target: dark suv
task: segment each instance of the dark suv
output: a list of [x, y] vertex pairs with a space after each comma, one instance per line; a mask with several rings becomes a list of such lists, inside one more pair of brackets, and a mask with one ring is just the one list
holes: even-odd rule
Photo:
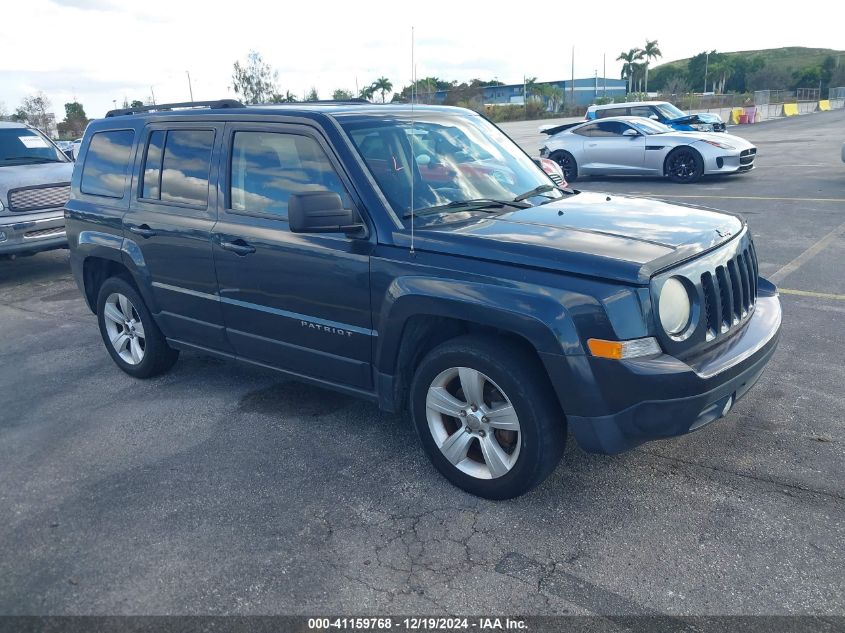
[[559, 188], [517, 145], [484, 118], [460, 108], [336, 103], [245, 107], [235, 101], [220, 101], [155, 112], [120, 110], [88, 125], [65, 212], [73, 273], [98, 321], [107, 351], [124, 372], [142, 379], [170, 369], [182, 349], [248, 362], [368, 399], [387, 411], [409, 412], [431, 461], [453, 484], [484, 497], [505, 498], [521, 494], [544, 479], [560, 461], [568, 428], [586, 450], [615, 454], [647, 440], [684, 434], [723, 416], [756, 381], [775, 350], [782, 311], [775, 286], [759, 277], [754, 243], [742, 218], [694, 207]]

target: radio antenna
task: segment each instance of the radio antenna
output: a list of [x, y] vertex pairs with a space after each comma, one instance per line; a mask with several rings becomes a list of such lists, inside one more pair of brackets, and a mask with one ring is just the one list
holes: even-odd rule
[[414, 57], [414, 28], [412, 25], [411, 30], [411, 76], [412, 82], [410, 95], [411, 125], [411, 137], [409, 140], [410, 153], [409, 160], [409, 168], [411, 180], [410, 185], [410, 204], [411, 234], [410, 255], [415, 256], [415, 234], [414, 197], [415, 165], [414, 144], [414, 107], [416, 83], [416, 69]]

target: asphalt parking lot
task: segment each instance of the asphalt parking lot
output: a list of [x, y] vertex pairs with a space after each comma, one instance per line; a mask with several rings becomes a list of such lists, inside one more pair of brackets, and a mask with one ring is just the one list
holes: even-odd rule
[[[732, 128], [759, 146], [758, 169], [748, 174], [682, 186], [656, 179], [584, 179], [577, 188], [656, 197], [744, 213], [755, 236], [761, 271], [783, 287], [784, 325], [780, 347], [757, 387], [726, 418], [688, 436], [646, 445], [618, 457], [587, 455], [571, 441], [559, 469], [537, 490], [512, 502], [491, 502], [472, 497], [449, 485], [426, 461], [408, 419], [380, 413], [374, 405], [287, 380], [280, 375], [185, 352], [171, 374], [148, 381], [137, 381], [117, 370], [101, 344], [96, 322], [71, 279], [64, 250], [0, 263], [0, 584], [0, 614], [443, 614], [845, 614], [845, 327], [845, 166], [838, 157], [845, 130], [845, 110]], [[542, 137], [520, 123], [517, 138], [533, 156]]]

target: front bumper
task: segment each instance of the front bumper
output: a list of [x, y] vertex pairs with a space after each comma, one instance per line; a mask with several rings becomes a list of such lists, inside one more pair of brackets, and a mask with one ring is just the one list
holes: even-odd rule
[[601, 381], [610, 380], [614, 390], [627, 390], [643, 399], [614, 413], [595, 417], [567, 415], [569, 426], [581, 447], [590, 452], [613, 454], [627, 450], [649, 440], [672, 437], [698, 429], [724, 416], [738, 399], [745, 395], [758, 379], [775, 351], [779, 339], [781, 323], [781, 306], [776, 290], [764, 292], [762, 283], [754, 313], [742, 330], [723, 343], [695, 358], [682, 361], [667, 355], [648, 359], [618, 361], [589, 358], [595, 379]]
[[30, 214], [20, 214], [12, 216], [0, 216], [0, 255], [31, 253], [67, 247], [63, 209], [49, 211]]

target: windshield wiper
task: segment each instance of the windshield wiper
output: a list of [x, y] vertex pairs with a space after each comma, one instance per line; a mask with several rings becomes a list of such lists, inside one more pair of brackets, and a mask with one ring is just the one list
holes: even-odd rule
[[514, 202], [519, 202], [531, 197], [539, 195], [550, 191], [555, 190], [568, 194], [574, 193], [555, 185], [543, 184], [529, 191], [519, 195], [514, 198]]
[[19, 160], [23, 160], [41, 162], [63, 162], [59, 160], [54, 158], [39, 157], [27, 156], [14, 156], [2, 158], [4, 161]]
[[467, 200], [455, 201], [445, 204], [428, 207], [414, 211], [413, 214], [409, 211], [403, 214], [404, 219], [413, 216], [421, 216], [439, 213], [445, 211], [458, 209], [465, 210], [480, 210], [482, 211], [499, 209], [506, 206], [517, 208], [527, 208], [532, 205], [523, 204], [518, 199], [513, 201], [482, 198]]

